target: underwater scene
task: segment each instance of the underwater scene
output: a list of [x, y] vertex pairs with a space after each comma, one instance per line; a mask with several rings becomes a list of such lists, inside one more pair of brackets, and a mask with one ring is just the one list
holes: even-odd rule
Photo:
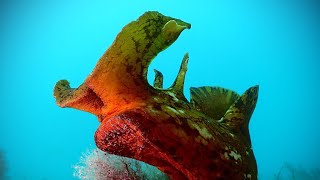
[[0, 180], [54, 180], [157, 179], [179, 179], [314, 180], [320, 179], [320, 118], [318, 107], [320, 87], [320, 2], [311, 0], [211, 1], [207, 0], [191, 1], [130, 1], [126, 0], [112, 1], [65, 1], [14, 0], [0, 2], [0, 69], [1, 86], [0, 141]]

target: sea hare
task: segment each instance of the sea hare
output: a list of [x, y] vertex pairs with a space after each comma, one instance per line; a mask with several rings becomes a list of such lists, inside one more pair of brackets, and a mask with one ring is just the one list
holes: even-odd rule
[[68, 80], [59, 80], [54, 89], [54, 94], [57, 104], [61, 107], [70, 107], [89, 112], [97, 116], [101, 123], [94, 136], [97, 147], [103, 151], [117, 155], [136, 159], [155, 166], [166, 174], [172, 179], [257, 179], [257, 167], [251, 144], [248, 125], [257, 101], [258, 93], [258, 86], [251, 87], [240, 96], [236, 92], [222, 88], [209, 86], [190, 88], [191, 93], [190, 102], [186, 99], [183, 93], [184, 81], [189, 58], [187, 53], [183, 58], [181, 66], [177, 76], [171, 87], [163, 89], [163, 75], [155, 69], [156, 74], [153, 86], [149, 85], [147, 79], [148, 66], [154, 57], [173, 43], [184, 29], [190, 29], [191, 25], [181, 20], [163, 15], [157, 12], [146, 12], [138, 19], [126, 25], [118, 35], [113, 43], [100, 59], [93, 71], [79, 88], [70, 88]]

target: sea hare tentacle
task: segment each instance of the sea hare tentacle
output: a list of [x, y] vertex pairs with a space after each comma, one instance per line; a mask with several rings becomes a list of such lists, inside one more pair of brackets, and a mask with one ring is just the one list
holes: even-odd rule
[[173, 89], [172, 90], [178, 99], [183, 99], [187, 100], [186, 99], [184, 95], [183, 92], [185, 77], [187, 69], [187, 65], [188, 63], [189, 57], [188, 53], [186, 53], [183, 58], [178, 74], [173, 84], [169, 89]]
[[155, 69], [154, 70], [155, 74], [154, 85], [153, 83], [154, 87], [159, 88], [163, 88], [163, 74], [159, 71]]
[[159, 71], [155, 70], [154, 86], [150, 86], [147, 81], [147, 72], [149, 64], [156, 55], [173, 43], [184, 29], [189, 29], [191, 25], [180, 20], [165, 16], [157, 12], [147, 12], [137, 20], [130, 23], [122, 29], [111, 46], [100, 59], [93, 71], [79, 88], [73, 89], [66, 80], [59, 81], [56, 85], [54, 93], [58, 105], [62, 107], [71, 107], [86, 111], [96, 115], [101, 123], [95, 134], [95, 141], [98, 148], [106, 152], [143, 161], [157, 167], [172, 179], [257, 179], [257, 166], [251, 146], [248, 124], [256, 104], [258, 95], [258, 86], [249, 89], [241, 96], [231, 90], [215, 87], [206, 86], [197, 88], [191, 88], [191, 102], [187, 100], [182, 92], [189, 58], [188, 53], [184, 57], [176, 79], [171, 87], [163, 90], [163, 76]]

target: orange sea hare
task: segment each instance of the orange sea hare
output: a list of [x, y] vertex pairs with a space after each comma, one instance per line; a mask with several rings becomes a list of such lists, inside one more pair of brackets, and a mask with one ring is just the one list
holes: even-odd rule
[[167, 89], [162, 89], [163, 75], [157, 70], [153, 87], [147, 83], [147, 72], [149, 64], [156, 55], [173, 43], [184, 29], [190, 29], [191, 25], [178, 19], [165, 16], [157, 12], [146, 12], [137, 20], [132, 22], [123, 28], [111, 46], [100, 59], [95, 68], [80, 87], [71, 89], [67, 80], [58, 81], [53, 92], [57, 103], [60, 107], [70, 107], [89, 112], [97, 116], [101, 123], [94, 136], [97, 147], [102, 150], [109, 153], [132, 158], [143, 161], [157, 167], [172, 179], [257, 179], [257, 167], [251, 144], [248, 128], [249, 121], [255, 107], [258, 95], [258, 86], [251, 87], [241, 96], [234, 92], [223, 88], [205, 86], [191, 89], [191, 98], [190, 103], [185, 97], [183, 93], [184, 78], [187, 70], [188, 54], [184, 56], [178, 75], [172, 86]]

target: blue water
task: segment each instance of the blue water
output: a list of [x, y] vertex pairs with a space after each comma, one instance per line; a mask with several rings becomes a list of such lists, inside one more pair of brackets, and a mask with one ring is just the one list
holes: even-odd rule
[[26, 1], [13, 0], [0, 2], [0, 80], [1, 84], [0, 149], [4, 157], [2, 164], [6, 168], [5, 176], [11, 179], [49, 180], [53, 179], [66, 180], [73, 179], [73, 165], [77, 163], [82, 153], [95, 146], [93, 135], [99, 123], [93, 115], [72, 109], [62, 109], [56, 106], [52, 91], [57, 80], [68, 79], [73, 87], [78, 87], [93, 69], [98, 59], [110, 45], [122, 27], [148, 10], [156, 10], [166, 15], [179, 18], [192, 24], [192, 29], [184, 31], [178, 40], [169, 48], [157, 56], [150, 67], [148, 78], [153, 79], [153, 68], [160, 70], [164, 75], [166, 88], [170, 85], [175, 77], [185, 52], [189, 52], [190, 58], [186, 81], [185, 94], [189, 96], [188, 87], [208, 85], [225, 87], [241, 93], [251, 86], [259, 84], [260, 90], [258, 103], [250, 123], [251, 138], [258, 165], [260, 179], [270, 180], [286, 162], [307, 169], [320, 168], [320, 135], [319, 131], [320, 123], [319, 107], [320, 95], [320, 21], [318, 1], [301, 0], [255, 1], [245, 0], [241, 2], [236, 0], [222, 1], [207, 0], [187, 1], [146, 1], [142, 0], [96, 1]]

